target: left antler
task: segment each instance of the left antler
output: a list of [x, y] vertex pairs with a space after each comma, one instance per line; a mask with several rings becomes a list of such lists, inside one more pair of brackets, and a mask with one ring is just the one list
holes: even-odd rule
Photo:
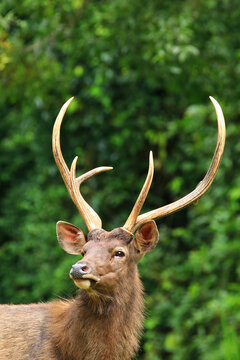
[[212, 183], [216, 175], [220, 162], [223, 153], [225, 141], [225, 125], [224, 118], [221, 107], [216, 100], [212, 97], [210, 97], [215, 109], [217, 115], [218, 127], [218, 138], [216, 147], [214, 155], [210, 166], [204, 178], [193, 191], [180, 199], [174, 202], [164, 206], [141, 215], [139, 215], [145, 199], [147, 195], [151, 182], [147, 187], [146, 184], [148, 181], [151, 176], [148, 173], [147, 179], [140, 194], [128, 219], [123, 227], [124, 228], [129, 231], [132, 232], [141, 224], [154, 219], [168, 215], [183, 208], [196, 201], [208, 190]]
[[80, 192], [80, 185], [86, 180], [96, 174], [104, 171], [111, 170], [113, 167], [99, 167], [92, 170], [76, 178], [76, 168], [77, 158], [76, 156], [72, 163], [71, 170], [70, 172], [63, 157], [60, 144], [60, 130], [62, 121], [65, 113], [69, 105], [73, 99], [72, 96], [62, 107], [56, 119], [53, 129], [52, 142], [53, 154], [57, 165], [59, 169], [65, 184], [73, 201], [78, 209], [85, 223], [90, 231], [97, 228], [100, 229], [102, 226], [102, 222], [100, 218], [97, 214], [83, 198]]

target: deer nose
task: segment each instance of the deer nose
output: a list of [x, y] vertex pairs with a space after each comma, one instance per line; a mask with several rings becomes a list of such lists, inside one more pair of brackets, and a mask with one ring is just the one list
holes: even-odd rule
[[86, 264], [82, 263], [84, 264], [76, 264], [72, 265], [72, 267], [69, 274], [71, 278], [76, 279], [82, 278], [82, 276], [88, 273], [89, 273], [89, 268]]

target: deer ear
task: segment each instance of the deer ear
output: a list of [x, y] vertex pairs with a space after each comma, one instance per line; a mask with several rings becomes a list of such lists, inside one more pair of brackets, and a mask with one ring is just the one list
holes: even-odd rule
[[155, 247], [157, 243], [159, 238], [159, 234], [155, 221], [151, 220], [151, 221], [145, 223], [138, 228], [136, 232], [135, 239], [135, 247], [139, 252], [140, 258], [144, 256], [147, 252], [149, 252]]
[[84, 245], [86, 242], [86, 237], [82, 230], [75, 226], [69, 223], [63, 221], [59, 221], [56, 226], [57, 236], [57, 238], [61, 247], [68, 253], [71, 254], [80, 254]]

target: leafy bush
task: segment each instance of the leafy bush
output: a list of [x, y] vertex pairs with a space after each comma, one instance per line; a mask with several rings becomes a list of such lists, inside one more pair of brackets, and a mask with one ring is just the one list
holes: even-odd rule
[[227, 122], [227, 140], [224, 158], [213, 186], [196, 207], [190, 207], [159, 221], [160, 241], [158, 248], [141, 262], [140, 271], [145, 285], [147, 311], [144, 337], [138, 359], [157, 360], [161, 359], [182, 360], [237, 359], [239, 347], [237, 343], [240, 319], [239, 215], [240, 183], [239, 165], [240, 151], [239, 141], [240, 75], [239, 24], [240, 8], [237, 0], [208, 0], [172, 2], [151, 0], [144, 3], [134, 0], [97, 1], [71, 0], [66, 2], [31, 0], [6, 0], [0, 3], [0, 85], [1, 89], [0, 158], [1, 205], [0, 210], [0, 302], [19, 303], [48, 300], [58, 296], [68, 296], [76, 291], [68, 278], [68, 271], [75, 258], [62, 252], [55, 239], [55, 222], [60, 219], [84, 226], [64, 187], [51, 154], [51, 131], [56, 114], [65, 100], [74, 95], [76, 99], [69, 109], [63, 127], [63, 153], [69, 165], [75, 154], [79, 155], [79, 171], [84, 172], [94, 167], [105, 165], [112, 165], [116, 171], [96, 177], [82, 186], [83, 194], [101, 216], [106, 230], [123, 225], [142, 186], [147, 170], [148, 151], [152, 148], [155, 158], [155, 178], [144, 211], [169, 203], [191, 191], [202, 178], [208, 167], [216, 143], [216, 122], [214, 110], [208, 99], [209, 95], [215, 96], [222, 106]]

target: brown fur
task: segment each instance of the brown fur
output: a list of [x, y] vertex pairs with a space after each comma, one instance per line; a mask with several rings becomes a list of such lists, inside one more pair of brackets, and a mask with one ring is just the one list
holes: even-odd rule
[[[138, 340], [142, 330], [144, 302], [142, 284], [140, 280], [137, 268], [137, 263], [141, 249], [141, 240], [143, 248], [151, 240], [148, 230], [146, 239], [144, 239], [144, 226], [142, 236], [138, 235], [138, 248], [136, 248], [132, 235], [120, 228], [109, 232], [102, 230], [91, 232], [85, 242], [80, 237], [81, 247], [80, 251], [84, 251], [85, 255], [77, 264], [85, 263], [91, 268], [91, 274], [100, 278], [99, 282], [94, 282], [88, 290], [80, 289], [75, 299], [63, 301], [55, 301], [45, 304], [20, 305], [22, 306], [8, 305], [0, 306], [0, 360], [25, 360], [29, 359], [48, 360], [131, 360], [138, 349]], [[71, 245], [76, 251], [76, 242], [79, 237], [78, 230], [73, 240], [73, 233], [76, 227], [69, 233], [69, 223], [61, 234], [61, 246], [71, 251]], [[114, 255], [119, 248], [124, 251], [125, 257]], [[156, 232], [152, 240], [156, 242]], [[62, 228], [66, 225], [61, 223]]]
[[46, 359], [53, 360], [57, 359], [54, 354], [51, 344], [49, 341], [50, 336], [49, 333], [49, 321], [50, 317], [49, 306], [48, 304], [33, 304], [29, 305], [23, 305], [19, 306], [11, 305], [6, 305], [0, 306], [0, 360], [13, 360]]
[[136, 272], [134, 283], [134, 288], [130, 282], [128, 288], [123, 283], [119, 288], [119, 293], [117, 297], [113, 298], [108, 297], [99, 299], [88, 297], [85, 292], [81, 290], [75, 301], [65, 302], [56, 302], [51, 304], [51, 312], [53, 321], [51, 329], [55, 346], [59, 351], [60, 359], [92, 360], [93, 359], [104, 360], [108, 359], [121, 360], [127, 360], [132, 358], [138, 347], [138, 338], [142, 329], [143, 311], [143, 300], [141, 283]]

